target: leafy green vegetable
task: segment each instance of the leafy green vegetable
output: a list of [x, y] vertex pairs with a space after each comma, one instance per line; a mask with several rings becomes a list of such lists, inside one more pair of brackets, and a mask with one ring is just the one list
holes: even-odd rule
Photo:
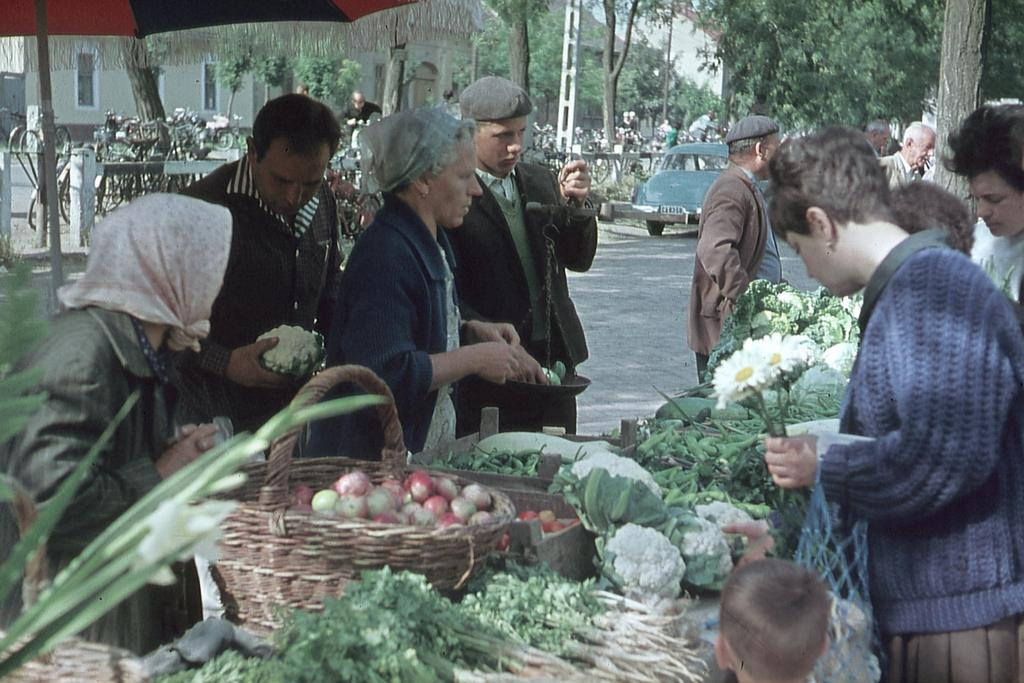
[[422, 575], [406, 572], [394, 573], [386, 569], [364, 572], [361, 581], [349, 583], [342, 598], [325, 600], [323, 612], [288, 611], [283, 624], [272, 636], [278, 653], [269, 659], [240, 662], [236, 655], [220, 655], [197, 672], [187, 672], [168, 679], [175, 683], [217, 681], [256, 683], [332, 683], [339, 680], [355, 683], [429, 683], [454, 680], [456, 667], [484, 670], [500, 670], [515, 663], [515, 657], [501, 632], [437, 593]]
[[483, 451], [478, 448], [471, 451], [462, 453], [450, 453], [435, 459], [431, 466], [439, 468], [483, 472], [517, 476], [534, 477], [538, 476], [538, 467], [542, 453], [541, 449], [526, 452], [496, 451]]
[[747, 339], [758, 339], [773, 333], [806, 335], [822, 350], [841, 342], [856, 342], [860, 336], [857, 321], [861, 297], [835, 297], [822, 288], [812, 292], [800, 292], [787, 283], [772, 283], [765, 280], [754, 280], [739, 298], [731, 314], [725, 320], [719, 342], [710, 354], [708, 368], [710, 373], [723, 360], [739, 349]]
[[575, 507], [585, 527], [599, 535], [612, 531], [618, 526], [628, 523], [656, 527], [665, 521], [665, 506], [661, 499], [639, 480], [610, 474], [604, 468], [595, 468], [582, 478], [577, 478], [568, 467], [562, 467], [549, 488], [549, 492], [562, 494], [568, 503]]
[[604, 607], [592, 596], [593, 581], [578, 582], [566, 579], [543, 564], [527, 568], [509, 562], [508, 571], [489, 572], [471, 587], [472, 593], [461, 602], [462, 609], [510, 637], [558, 655], [568, 654], [573, 648], [575, 634], [592, 626], [593, 617], [602, 612]]

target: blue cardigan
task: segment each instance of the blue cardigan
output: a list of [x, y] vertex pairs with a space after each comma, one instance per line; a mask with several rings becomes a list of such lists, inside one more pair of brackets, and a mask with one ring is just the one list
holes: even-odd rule
[[[346, 265], [326, 349], [327, 365], [350, 363], [368, 366], [387, 383], [395, 398], [407, 448], [415, 452], [422, 449], [433, 412], [437, 391], [431, 391], [432, 367], [429, 354], [446, 351], [445, 269], [438, 243], [442, 248], [450, 265], [454, 261], [445, 231], [439, 229], [436, 242], [420, 219], [406, 204], [388, 193], [372, 224], [356, 243]], [[320, 457], [333, 455], [379, 460], [383, 440], [375, 408], [313, 424], [310, 446], [303, 448], [303, 455]], [[356, 392], [350, 385], [329, 393], [325, 399]]]
[[823, 458], [820, 476], [827, 498], [868, 523], [871, 598], [883, 634], [935, 633], [977, 628], [1024, 611], [1024, 449], [1021, 442], [1022, 380], [1024, 376], [1024, 338], [1009, 301], [992, 284], [988, 277], [964, 256], [948, 249], [931, 249], [914, 254], [894, 274], [880, 294], [865, 330], [844, 401], [842, 431], [874, 437], [875, 442], [831, 447]]

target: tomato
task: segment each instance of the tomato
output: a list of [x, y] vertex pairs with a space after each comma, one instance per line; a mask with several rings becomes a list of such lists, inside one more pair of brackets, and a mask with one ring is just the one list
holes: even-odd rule
[[567, 527], [556, 519], [542, 523], [542, 530], [546, 533], [553, 533], [561, 530]]
[[524, 521], [528, 521], [538, 519], [538, 512], [531, 510], [527, 510], [519, 514], [518, 519]]

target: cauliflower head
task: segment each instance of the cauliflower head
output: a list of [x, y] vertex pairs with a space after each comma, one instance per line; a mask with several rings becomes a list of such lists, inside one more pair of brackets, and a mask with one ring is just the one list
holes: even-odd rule
[[697, 505], [693, 508], [697, 516], [716, 525], [720, 528], [725, 525], [736, 523], [744, 523], [753, 521], [750, 515], [744, 511], [729, 503], [722, 501], [714, 501], [704, 505]]
[[687, 565], [687, 571], [684, 578], [687, 582], [699, 588], [720, 589], [733, 567], [730, 545], [725, 535], [716, 524], [699, 517], [695, 517], [682, 536], [679, 549]]
[[264, 352], [260, 359], [262, 366], [272, 372], [303, 377], [311, 373], [321, 361], [324, 351], [322, 336], [297, 326], [280, 325], [259, 336], [258, 340], [276, 336], [279, 341], [275, 347]]
[[584, 457], [573, 464], [571, 470], [573, 475], [580, 479], [584, 479], [593, 469], [604, 469], [611, 475], [629, 478], [640, 481], [660, 498], [662, 493], [660, 488], [649, 471], [632, 459], [620, 456], [605, 450], [591, 451]]
[[662, 534], [657, 530], [630, 523], [620, 527], [605, 545], [606, 558], [605, 567], [610, 563], [614, 573], [613, 578], [625, 591], [670, 598], [677, 598], [681, 590], [680, 584], [686, 572], [686, 565], [678, 549]]

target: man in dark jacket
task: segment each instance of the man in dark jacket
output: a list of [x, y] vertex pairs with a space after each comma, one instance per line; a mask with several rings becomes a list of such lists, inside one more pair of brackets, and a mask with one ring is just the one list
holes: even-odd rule
[[[476, 120], [477, 175], [484, 193], [475, 199], [462, 225], [451, 233], [456, 259], [458, 289], [463, 318], [513, 323], [526, 350], [546, 368], [561, 360], [572, 373], [589, 356], [583, 330], [568, 290], [565, 270], [588, 271], [597, 248], [597, 219], [571, 210], [584, 204], [590, 189], [590, 180], [584, 160], [569, 161], [557, 175], [545, 167], [520, 162], [524, 133], [532, 104], [524, 90], [504, 78], [484, 77], [466, 88], [459, 99], [463, 118]], [[482, 406], [498, 406], [502, 429], [539, 429], [544, 426], [562, 426], [571, 434], [576, 430], [576, 399], [569, 395], [526, 401], [520, 391], [471, 379], [459, 385], [459, 432], [476, 431]], [[538, 210], [527, 210], [530, 203], [542, 205]]]
[[213, 306], [210, 333], [198, 353], [186, 352], [177, 359], [181, 376], [181, 420], [205, 422], [218, 415], [230, 417], [237, 431], [255, 429], [287, 404], [297, 390], [297, 378], [268, 371], [259, 362], [262, 353], [277, 344], [274, 340], [255, 341], [259, 335], [285, 323], [326, 334], [337, 293], [342, 255], [338, 242], [336, 201], [324, 181], [325, 168], [338, 146], [340, 127], [330, 110], [315, 99], [292, 93], [268, 102], [258, 113], [244, 159], [224, 166], [184, 190], [185, 194], [228, 207], [233, 215], [233, 230], [229, 261], [222, 289]]

